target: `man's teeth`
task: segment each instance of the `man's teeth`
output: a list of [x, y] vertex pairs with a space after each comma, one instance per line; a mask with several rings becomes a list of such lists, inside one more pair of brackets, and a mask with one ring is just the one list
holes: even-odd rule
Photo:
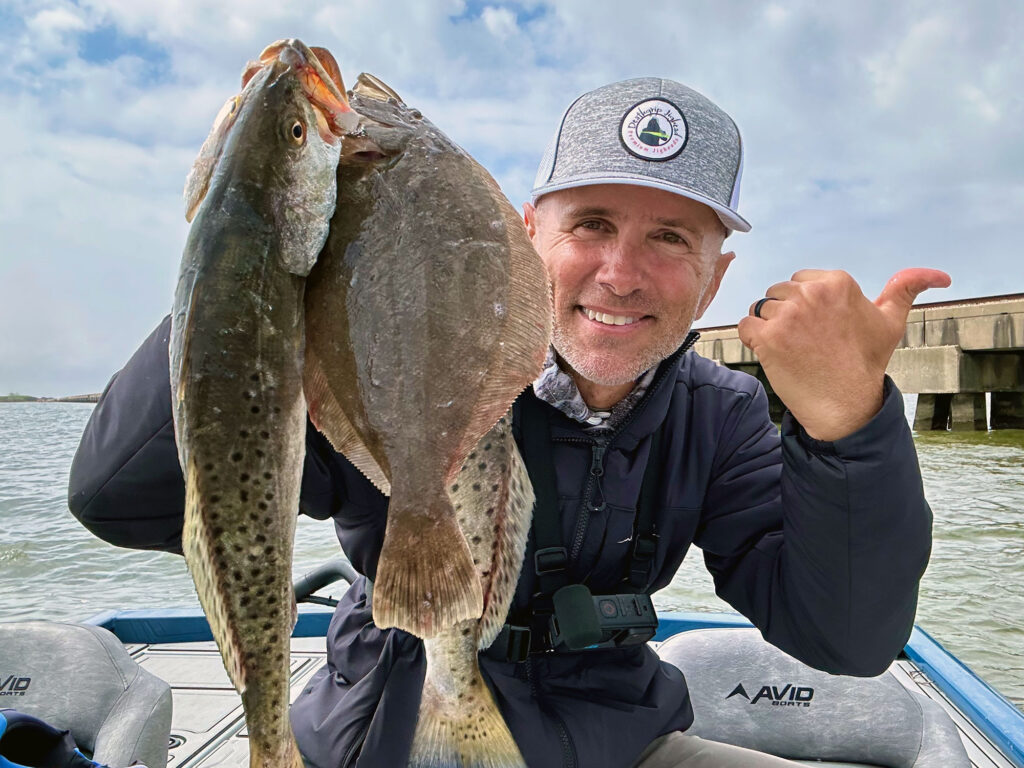
[[637, 318], [625, 316], [619, 316], [596, 312], [588, 309], [584, 308], [584, 312], [589, 319], [605, 324], [612, 325], [627, 325], [636, 322]]

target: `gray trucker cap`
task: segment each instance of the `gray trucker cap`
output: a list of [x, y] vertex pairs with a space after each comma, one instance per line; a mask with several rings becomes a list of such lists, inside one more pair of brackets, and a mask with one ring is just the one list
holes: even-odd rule
[[737, 126], [727, 114], [701, 94], [669, 79], [642, 78], [617, 82], [583, 94], [569, 106], [542, 159], [532, 192], [533, 200], [556, 190], [598, 184], [629, 184], [663, 189], [709, 205], [728, 229], [747, 233], [751, 226], [737, 211], [743, 161], [742, 142]]

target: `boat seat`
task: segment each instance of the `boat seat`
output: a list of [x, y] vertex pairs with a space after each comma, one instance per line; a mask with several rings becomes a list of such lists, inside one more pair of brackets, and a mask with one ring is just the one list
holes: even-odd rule
[[688, 733], [800, 761], [824, 761], [830, 765], [879, 766], [883, 768], [970, 768], [970, 762], [953, 721], [940, 705], [904, 687], [889, 670], [875, 678], [836, 676], [810, 668], [767, 643], [756, 629], [698, 629], [677, 634], [657, 647], [658, 656], [682, 670], [689, 688], [696, 720]]
[[58, 728], [70, 730], [77, 745], [97, 762], [120, 768], [139, 762], [150, 768], [166, 768], [173, 696], [168, 684], [140, 667], [129, 655], [119, 640], [107, 630], [89, 625], [36, 621], [0, 623], [0, 705], [33, 715]]

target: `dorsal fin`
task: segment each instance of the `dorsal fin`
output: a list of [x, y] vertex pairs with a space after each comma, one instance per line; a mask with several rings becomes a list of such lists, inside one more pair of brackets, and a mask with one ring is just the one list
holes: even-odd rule
[[398, 102], [404, 103], [399, 95], [390, 87], [374, 75], [367, 73], [361, 73], [358, 78], [355, 86], [353, 92], [362, 96], [380, 101], [387, 101], [390, 97]]

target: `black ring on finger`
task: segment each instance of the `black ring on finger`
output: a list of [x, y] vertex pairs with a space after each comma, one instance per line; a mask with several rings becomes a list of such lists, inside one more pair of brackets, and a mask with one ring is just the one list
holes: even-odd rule
[[760, 319], [766, 319], [762, 318], [760, 313], [762, 308], [765, 303], [769, 301], [778, 300], [778, 299], [771, 297], [765, 297], [758, 300], [755, 304], [753, 308], [753, 316]]

